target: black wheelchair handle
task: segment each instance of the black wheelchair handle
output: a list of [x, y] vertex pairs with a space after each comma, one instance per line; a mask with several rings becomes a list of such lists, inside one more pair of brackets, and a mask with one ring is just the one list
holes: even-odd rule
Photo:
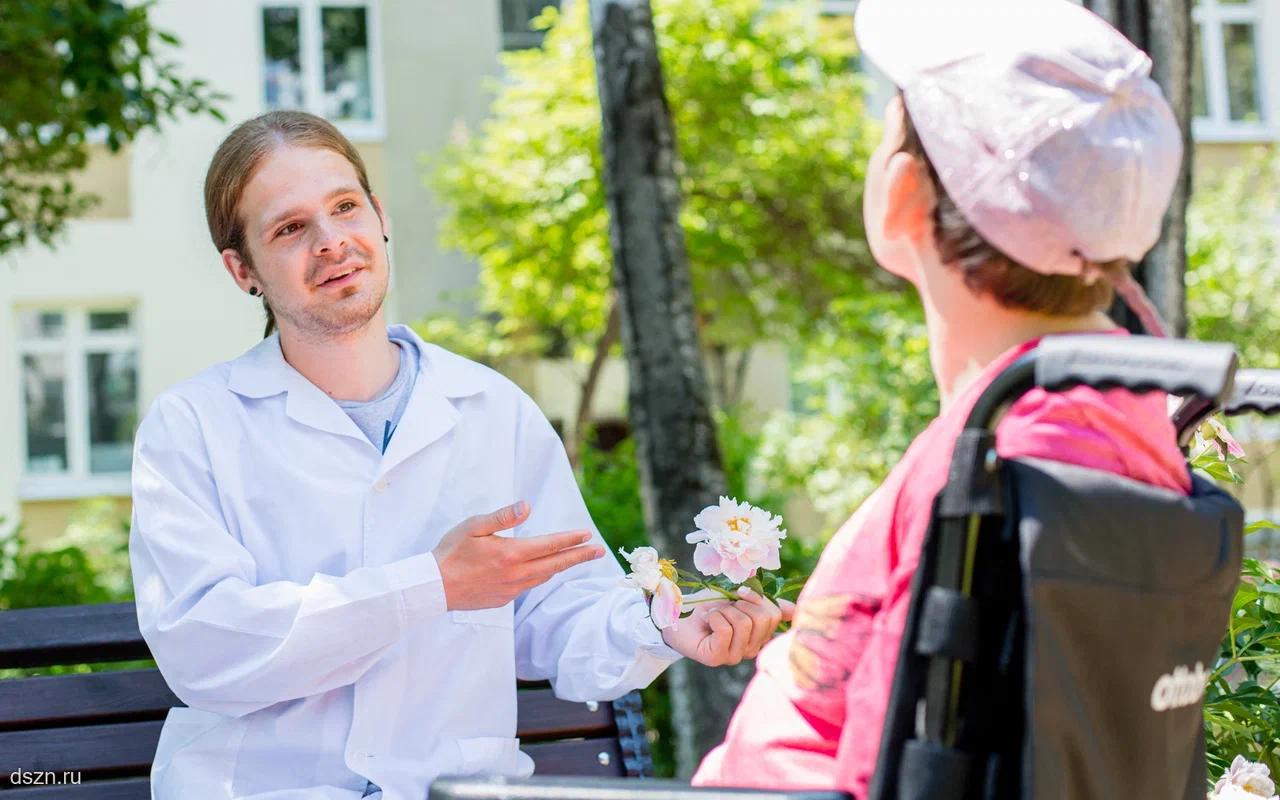
[[1231, 393], [1238, 362], [1235, 348], [1230, 344], [1169, 339], [1146, 336], [1120, 336], [1108, 334], [1074, 334], [1045, 337], [1036, 348], [1019, 359], [996, 378], [978, 400], [967, 422], [967, 427], [989, 427], [1003, 404], [1036, 387], [1056, 392], [1083, 385], [1102, 390], [1121, 388], [1136, 392], [1161, 391], [1175, 395], [1200, 397], [1213, 407], [1220, 407]]
[[1236, 372], [1234, 391], [1223, 407], [1223, 413], [1232, 416], [1255, 413], [1265, 416], [1274, 416], [1280, 413], [1280, 370], [1247, 369]]
[[1232, 344], [1166, 339], [1146, 336], [1072, 335], [1045, 338], [1039, 347], [1036, 368], [1036, 385], [1051, 391], [1062, 391], [1082, 384], [1099, 389], [1124, 388], [1135, 392], [1162, 391], [1176, 395], [1196, 395], [1208, 399], [1216, 405], [1226, 401], [1232, 389], [1238, 357]]

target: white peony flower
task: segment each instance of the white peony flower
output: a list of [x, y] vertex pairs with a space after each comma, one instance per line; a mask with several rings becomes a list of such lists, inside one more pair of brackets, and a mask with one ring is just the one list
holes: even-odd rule
[[1213, 793], [1208, 796], [1209, 800], [1256, 800], [1261, 797], [1267, 800], [1280, 800], [1276, 793], [1276, 786], [1270, 775], [1269, 768], [1264, 764], [1249, 761], [1242, 756], [1237, 755], [1230, 767], [1215, 785]]
[[651, 594], [655, 593], [663, 576], [662, 565], [657, 551], [652, 547], [639, 547], [628, 553], [623, 548], [619, 548], [619, 552], [626, 560], [631, 568], [631, 573], [623, 580], [627, 585], [636, 586]]
[[683, 595], [678, 586], [670, 579], [663, 577], [660, 581], [650, 603], [650, 617], [655, 626], [659, 629], [676, 626], [683, 610]]
[[704, 575], [713, 576], [722, 574], [739, 584], [751, 578], [759, 568], [780, 569], [780, 541], [786, 537], [786, 531], [780, 528], [782, 518], [745, 503], [722, 497], [718, 505], [709, 507], [700, 512], [694, 520], [697, 531], [687, 535], [687, 542], [698, 543], [694, 556], [694, 564]]

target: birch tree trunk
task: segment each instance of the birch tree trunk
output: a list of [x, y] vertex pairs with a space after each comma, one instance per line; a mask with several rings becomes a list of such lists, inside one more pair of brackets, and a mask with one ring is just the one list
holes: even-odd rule
[[[651, 540], [661, 553], [691, 569], [693, 546], [684, 541], [697, 513], [727, 491], [718, 447], [706, 371], [699, 345], [684, 234], [679, 223], [680, 202], [673, 123], [664, 90], [649, 0], [591, 0], [591, 17], [603, 122], [604, 184], [609, 212], [615, 288], [630, 382], [629, 413], [637, 456], [645, 518]], [[690, 776], [703, 755], [720, 741], [752, 670], [747, 664], [713, 671], [684, 660], [669, 673], [678, 774]]]
[[[1167, 214], [1161, 239], [1138, 267], [1135, 273], [1173, 335], [1184, 336], [1187, 330], [1185, 306], [1186, 240], [1186, 212], [1190, 193], [1193, 156], [1191, 77], [1193, 54], [1191, 0], [1085, 0], [1085, 6], [1107, 20], [1152, 58], [1154, 78], [1171, 104], [1182, 129], [1185, 154], [1182, 171]], [[1141, 331], [1140, 323], [1118, 301], [1113, 316], [1133, 332]]]

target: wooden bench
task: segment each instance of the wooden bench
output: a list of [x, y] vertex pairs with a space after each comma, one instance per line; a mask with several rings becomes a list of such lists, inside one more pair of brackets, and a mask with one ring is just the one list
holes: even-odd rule
[[[0, 786], [4, 800], [147, 800], [151, 797], [148, 777], [165, 715], [170, 708], [182, 705], [154, 667], [0, 680]], [[518, 694], [518, 733], [524, 750], [533, 758], [539, 775], [602, 777], [650, 777], [653, 771], [637, 692], [612, 703], [572, 703], [557, 699], [546, 685], [522, 685]], [[133, 603], [0, 611], [0, 668], [26, 668], [148, 660], [152, 657], [140, 633]], [[10, 778], [17, 769], [28, 775], [80, 778], [79, 785], [14, 785]]]

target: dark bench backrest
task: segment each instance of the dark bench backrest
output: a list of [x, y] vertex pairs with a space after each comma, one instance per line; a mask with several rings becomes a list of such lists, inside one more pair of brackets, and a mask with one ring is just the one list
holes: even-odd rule
[[[5, 800], [145, 800], [150, 797], [148, 776], [163, 722], [169, 708], [182, 705], [154, 667], [0, 680], [0, 789], [9, 789], [14, 772], [21, 770], [27, 783], [4, 793]], [[583, 704], [558, 700], [546, 685], [522, 685], [518, 695], [518, 737], [541, 775], [612, 777], [652, 775], [638, 693], [633, 693], [613, 703]], [[140, 633], [133, 603], [0, 611], [0, 669], [95, 664], [151, 659]], [[67, 779], [79, 779], [79, 785], [66, 784]]]

